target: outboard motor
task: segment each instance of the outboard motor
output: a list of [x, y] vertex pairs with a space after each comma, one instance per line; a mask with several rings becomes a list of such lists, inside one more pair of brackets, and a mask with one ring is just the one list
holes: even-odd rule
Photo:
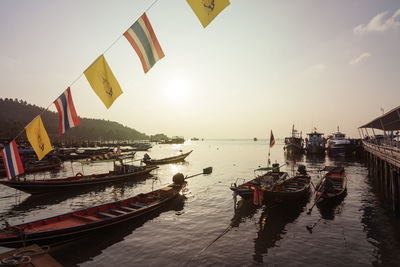
[[146, 152], [143, 157], [144, 160], [150, 160], [151, 158]]
[[173, 176], [173, 181], [174, 183], [179, 185], [184, 183], [185, 182], [185, 178], [183, 174], [182, 173], [178, 173]]
[[280, 172], [280, 168], [279, 163], [274, 163], [273, 162], [272, 167], [273, 172]]

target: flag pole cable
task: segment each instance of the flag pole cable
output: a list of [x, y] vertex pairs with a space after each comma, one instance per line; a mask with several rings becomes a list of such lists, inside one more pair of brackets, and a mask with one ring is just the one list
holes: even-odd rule
[[[24, 128], [25, 129], [21, 130], [15, 138], [12, 139], [15, 140], [25, 131], [25, 130], [28, 125], [35, 119], [39, 116], [40, 116], [51, 107], [55, 100], [50, 104], [50, 105], [39, 114], [32, 119]], [[109, 45], [101, 55], [104, 55], [111, 47], [115, 45], [115, 43], [121, 39], [123, 35], [124, 34], [122, 34], [113, 42]], [[79, 80], [83, 75], [83, 73], [82, 73], [66, 88], [69, 88]], [[153, 7], [159, 0], [155, 0], [144, 12], [145, 13]], [[93, 64], [94, 63], [90, 64], [88, 68]], [[86, 67], [85, 71], [87, 69]], [[56, 100], [58, 99], [57, 97]]]

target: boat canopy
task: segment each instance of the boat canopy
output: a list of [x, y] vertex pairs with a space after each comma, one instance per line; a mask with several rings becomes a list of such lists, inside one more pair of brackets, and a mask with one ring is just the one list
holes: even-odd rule
[[400, 130], [400, 106], [397, 107], [364, 125], [359, 127], [360, 128], [370, 128], [379, 129], [385, 131], [389, 131]]

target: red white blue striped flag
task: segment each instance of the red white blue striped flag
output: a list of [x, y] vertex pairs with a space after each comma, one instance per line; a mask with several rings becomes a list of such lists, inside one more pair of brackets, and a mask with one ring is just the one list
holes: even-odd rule
[[142, 64], [145, 73], [147, 73], [152, 66], [159, 60], [165, 56], [161, 48], [156, 36], [150, 23], [147, 17], [146, 12], [123, 34], [132, 46], [138, 55]]
[[58, 111], [59, 117], [59, 135], [62, 135], [67, 130], [80, 124], [79, 118], [78, 117], [73, 103], [72, 96], [70, 90], [69, 86], [60, 96], [57, 100], [53, 101]]
[[24, 173], [24, 171], [15, 140], [13, 140], [10, 144], [5, 147], [1, 152], [4, 164], [7, 174], [9, 180], [20, 174]]

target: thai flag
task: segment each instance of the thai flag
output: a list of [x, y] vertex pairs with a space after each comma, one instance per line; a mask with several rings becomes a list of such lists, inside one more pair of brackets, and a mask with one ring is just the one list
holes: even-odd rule
[[5, 147], [1, 152], [4, 164], [7, 174], [9, 180], [18, 175], [24, 173], [24, 171], [15, 140], [13, 140], [10, 144]]
[[149, 70], [156, 62], [164, 57], [164, 54], [159, 43], [157, 38], [149, 21], [145, 12], [143, 14], [124, 34], [124, 35], [139, 56], [144, 71], [146, 74]]
[[59, 135], [62, 135], [67, 130], [80, 124], [80, 122], [75, 109], [74, 106], [69, 86], [60, 97], [56, 100], [54, 102], [59, 114]]

